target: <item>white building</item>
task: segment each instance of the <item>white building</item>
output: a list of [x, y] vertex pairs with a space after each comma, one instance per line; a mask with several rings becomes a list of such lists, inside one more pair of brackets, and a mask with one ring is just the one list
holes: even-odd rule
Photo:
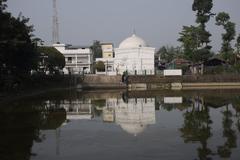
[[141, 38], [134, 34], [130, 37], [129, 37], [120, 43], [119, 48], [115, 48], [114, 69], [118, 72], [116, 73], [121, 74], [125, 71], [126, 71], [130, 74], [137, 74], [141, 75], [146, 74], [151, 75], [155, 73], [154, 64], [154, 58], [155, 48], [148, 47], [147, 43]]
[[148, 46], [146, 42], [141, 38], [134, 34], [130, 37], [129, 37], [120, 43], [119, 47], [115, 49], [115, 57], [106, 57], [96, 59], [96, 61], [100, 61], [104, 62], [106, 70], [105, 74], [109, 75], [118, 74], [122, 74], [126, 71], [130, 74], [134, 74], [143, 75], [147, 74], [148, 75], [153, 75], [155, 72], [154, 62], [154, 58], [155, 48], [149, 47]]
[[96, 61], [97, 62], [101, 61], [102, 62], [105, 64], [105, 72], [97, 72], [96, 70], [96, 74], [112, 75], [116, 75], [116, 71], [114, 69], [114, 48], [112, 43], [103, 43], [101, 44], [102, 52], [102, 58], [97, 58]]
[[114, 48], [112, 43], [101, 43], [102, 55], [103, 58], [113, 58], [114, 56]]
[[86, 73], [92, 73], [93, 71], [93, 54], [91, 49], [89, 48], [91, 47], [84, 47], [74, 46], [63, 44], [54, 44], [53, 47], [54, 47], [60, 52], [64, 55], [66, 64], [64, 69], [64, 73], [67, 74], [82, 74], [83, 72]]

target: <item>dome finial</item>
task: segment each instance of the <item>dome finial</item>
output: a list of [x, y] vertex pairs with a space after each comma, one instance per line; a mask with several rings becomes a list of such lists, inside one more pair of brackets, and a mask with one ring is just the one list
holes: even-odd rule
[[134, 26], [133, 29], [133, 35], [136, 35], [136, 31]]

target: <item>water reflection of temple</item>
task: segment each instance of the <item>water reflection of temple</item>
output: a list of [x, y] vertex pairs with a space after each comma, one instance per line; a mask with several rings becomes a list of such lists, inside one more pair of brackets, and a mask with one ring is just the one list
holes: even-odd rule
[[106, 107], [103, 108], [103, 121], [108, 122], [114, 122], [119, 125], [120, 125], [122, 129], [128, 133], [133, 135], [137, 135], [143, 132], [144, 130], [148, 125], [155, 124], [155, 98], [144, 98], [128, 99], [127, 103], [125, 102], [121, 99], [117, 99], [111, 98], [113, 99], [107, 99], [106, 102]]
[[[66, 119], [70, 120], [91, 119], [96, 116], [102, 115], [103, 122], [114, 123], [118, 124], [122, 129], [128, 133], [133, 135], [137, 135], [143, 132], [148, 125], [155, 124], [155, 98], [131, 98], [127, 100], [127, 101], [119, 97], [110, 97], [112, 98], [99, 99], [83, 98], [68, 100], [62, 100], [58, 107], [64, 109], [66, 112]], [[52, 102], [48, 101], [47, 104], [48, 107], [52, 106]], [[99, 114], [95, 112], [101, 112]]]
[[[139, 135], [146, 130], [146, 128], [155, 123], [155, 110], [159, 108], [161, 114], [167, 114], [171, 115], [170, 111], [175, 110], [181, 112], [175, 112], [172, 115], [180, 114], [183, 120], [175, 123], [183, 123], [178, 127], [179, 136], [173, 138], [181, 138], [184, 143], [192, 146], [191, 152], [198, 152], [192, 159], [235, 159], [239, 143], [238, 138], [240, 130], [240, 99], [239, 94], [233, 96], [232, 94], [221, 96], [218, 94], [213, 94], [206, 96], [190, 94], [182, 96], [180, 94], [174, 95], [170, 94], [164, 95], [152, 95], [147, 98], [141, 98], [138, 95], [132, 96], [127, 95], [126, 97], [116, 96], [111, 93], [97, 95], [90, 92], [87, 96], [83, 95], [69, 99], [47, 101], [46, 107], [51, 109], [35, 111], [29, 116], [19, 116], [18, 112], [12, 114], [16, 118], [9, 117], [9, 114], [5, 114], [1, 111], [1, 118], [2, 124], [10, 124], [2, 127], [15, 133], [3, 135], [2, 144], [15, 148], [14, 152], [10, 152], [12, 156], [19, 154], [18, 148], [26, 148], [19, 150], [30, 156], [30, 146], [32, 145], [34, 136], [30, 137], [33, 139], [23, 139], [18, 137], [20, 121], [23, 121], [23, 127], [28, 126], [30, 120], [33, 129], [24, 131], [29, 135], [34, 134], [38, 137], [39, 136], [34, 129], [49, 130], [55, 131], [56, 139], [56, 153], [59, 154], [61, 150], [60, 136], [67, 135], [65, 134], [60, 135], [61, 131], [67, 132], [61, 126], [65, 121], [65, 119], [93, 119], [100, 121], [108, 123], [115, 123], [124, 130], [121, 134], [125, 132], [134, 135]], [[5, 146], [3, 151], [9, 154], [9, 149]], [[168, 116], [164, 116], [171, 120], [175, 121], [174, 117]], [[155, 133], [156, 129], [147, 131], [149, 133]], [[16, 138], [12, 139], [11, 135], [16, 133]], [[16, 129], [12, 130], [12, 126], [17, 125]], [[105, 127], [110, 128], [108, 124], [104, 124]], [[73, 127], [81, 127], [79, 124]], [[17, 144], [8, 142], [19, 142]], [[165, 128], [160, 128], [164, 132]], [[165, 145], [162, 141], [160, 145]], [[160, 114], [157, 117], [162, 118]], [[143, 136], [152, 136], [150, 134]], [[154, 127], [159, 127], [159, 124]], [[161, 123], [165, 123], [163, 120]]]

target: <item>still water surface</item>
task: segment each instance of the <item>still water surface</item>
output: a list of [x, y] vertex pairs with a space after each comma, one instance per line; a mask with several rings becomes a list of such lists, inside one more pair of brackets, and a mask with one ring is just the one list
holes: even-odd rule
[[84, 92], [72, 90], [67, 90], [63, 91], [53, 92], [47, 94], [4, 103], [0, 105], [0, 160], [54, 160], [125, 160], [188, 160], [223, 159], [240, 160], [240, 91], [217, 91], [159, 92], [138, 92], [108, 91]]

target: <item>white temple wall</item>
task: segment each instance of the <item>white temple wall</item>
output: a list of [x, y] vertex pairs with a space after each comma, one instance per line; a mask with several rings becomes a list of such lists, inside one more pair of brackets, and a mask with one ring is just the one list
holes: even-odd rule
[[125, 71], [128, 71], [129, 74], [152, 74], [150, 75], [154, 74], [154, 56], [155, 50], [154, 48], [146, 47], [141, 47], [137, 48], [126, 49], [116, 48], [115, 51], [115, 55], [114, 68], [116, 68], [117, 69], [119, 74], [121, 74]]

